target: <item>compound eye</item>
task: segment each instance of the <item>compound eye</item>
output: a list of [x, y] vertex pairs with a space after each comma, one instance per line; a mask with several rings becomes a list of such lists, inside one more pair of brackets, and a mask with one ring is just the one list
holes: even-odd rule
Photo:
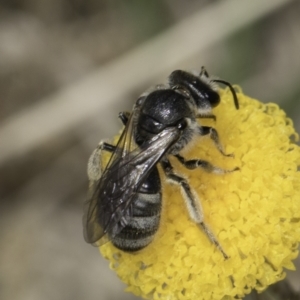
[[212, 107], [213, 107], [217, 106], [220, 102], [220, 97], [218, 93], [214, 91], [206, 91], [205, 94], [206, 99], [208, 100]]

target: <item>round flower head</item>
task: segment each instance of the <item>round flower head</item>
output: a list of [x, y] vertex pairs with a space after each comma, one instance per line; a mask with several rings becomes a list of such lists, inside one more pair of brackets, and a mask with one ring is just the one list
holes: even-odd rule
[[263, 104], [244, 95], [241, 91], [237, 92], [241, 109], [236, 110], [232, 102], [232, 93], [228, 89], [220, 91], [221, 103], [213, 110], [217, 121], [200, 119], [201, 125], [212, 126], [217, 130], [226, 153], [233, 153], [233, 157], [223, 156], [216, 148], [211, 139], [204, 137], [197, 138], [191, 147], [181, 154], [188, 159], [200, 158], [228, 171], [239, 166], [239, 170], [225, 174], [208, 173], [201, 169], [187, 170], [175, 160], [169, 158], [177, 173], [184, 175], [193, 190], [197, 193], [203, 208], [205, 224], [211, 229], [229, 258], [225, 259], [221, 252], [210, 241], [205, 233], [190, 219], [182, 197], [179, 186], [168, 184], [161, 171], [161, 179], [163, 183], [163, 206], [160, 227], [153, 242], [144, 249], [135, 254], [122, 252], [108, 242], [100, 247], [101, 254], [110, 261], [110, 266], [128, 286], [127, 290], [146, 299], [170, 299], [221, 300], [240, 299], [253, 289], [261, 291], [271, 284], [284, 278], [284, 269], [295, 269], [292, 261], [298, 254], [297, 246], [300, 240], [300, 173], [298, 169], [300, 165], [300, 148], [294, 143], [299, 139], [294, 130], [292, 122], [276, 104]]

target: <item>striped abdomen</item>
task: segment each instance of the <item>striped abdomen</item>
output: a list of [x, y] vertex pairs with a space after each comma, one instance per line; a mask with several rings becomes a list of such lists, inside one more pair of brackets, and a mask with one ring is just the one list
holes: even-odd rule
[[162, 203], [161, 202], [161, 187], [160, 180], [157, 168], [155, 167], [144, 182], [133, 200], [131, 205], [132, 213], [132, 217], [124, 228], [115, 237], [111, 238], [111, 242], [118, 248], [124, 251], [131, 252], [137, 251], [142, 249], [151, 243], [159, 227]]

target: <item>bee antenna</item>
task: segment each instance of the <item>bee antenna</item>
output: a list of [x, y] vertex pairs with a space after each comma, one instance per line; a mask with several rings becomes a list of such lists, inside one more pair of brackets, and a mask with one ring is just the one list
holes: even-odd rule
[[226, 81], [218, 79], [214, 79], [211, 81], [216, 82], [226, 85], [227, 86], [228, 86], [233, 96], [234, 102], [236, 109], [239, 109], [239, 104], [238, 99], [236, 93], [236, 92], [230, 83]]

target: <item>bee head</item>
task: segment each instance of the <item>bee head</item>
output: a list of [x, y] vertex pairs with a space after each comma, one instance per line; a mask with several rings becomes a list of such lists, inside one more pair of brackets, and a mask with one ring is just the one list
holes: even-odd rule
[[174, 89], [183, 89], [187, 95], [194, 99], [198, 112], [204, 114], [210, 112], [212, 108], [217, 106], [220, 102], [220, 96], [218, 92], [218, 87], [216, 83], [221, 83], [227, 85], [230, 89], [233, 95], [234, 103], [237, 109], [239, 108], [238, 100], [235, 92], [231, 84], [225, 81], [217, 79], [211, 79], [208, 75], [206, 71], [201, 71], [200, 75], [195, 75], [191, 73], [181, 70], [173, 71], [169, 77], [169, 85]]
[[184, 89], [190, 96], [195, 102], [198, 111], [201, 112], [209, 111], [220, 103], [220, 97], [217, 91], [217, 86], [211, 82], [208, 77], [204, 76], [196, 76], [190, 73], [181, 70], [173, 71], [169, 77], [169, 83], [172, 88], [179, 89]]

